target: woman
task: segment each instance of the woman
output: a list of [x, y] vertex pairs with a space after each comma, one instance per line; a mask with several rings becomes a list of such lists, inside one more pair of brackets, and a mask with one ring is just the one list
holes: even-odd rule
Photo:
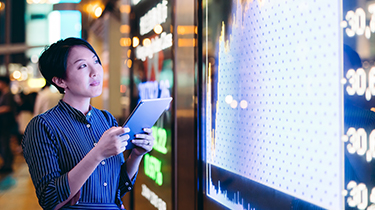
[[90, 99], [102, 94], [103, 74], [103, 69], [99, 58], [91, 45], [84, 40], [75, 38], [67, 38], [53, 44], [43, 52], [39, 60], [39, 69], [47, 81], [56, 86], [60, 92], [65, 94], [58, 105], [44, 113], [34, 117], [27, 126], [22, 144], [25, 158], [36, 190], [40, 205], [45, 209], [118, 209], [122, 207], [121, 197], [133, 187], [139, 165], [144, 154], [152, 150], [154, 140], [150, 128], [144, 128], [144, 134], [137, 134], [132, 143], [136, 145], [125, 162], [123, 154], [129, 138], [129, 128], [119, 127], [115, 119], [109, 112], [96, 109], [90, 105]]

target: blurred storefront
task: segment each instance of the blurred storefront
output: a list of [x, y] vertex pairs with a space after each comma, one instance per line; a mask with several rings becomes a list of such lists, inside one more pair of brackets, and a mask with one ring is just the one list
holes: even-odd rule
[[[91, 43], [101, 59], [104, 71], [103, 95], [92, 99], [92, 106], [110, 111], [118, 120], [121, 125], [139, 101], [143, 99], [170, 97], [174, 98], [170, 106], [153, 128], [155, 143], [154, 150], [145, 156], [140, 166], [134, 191], [122, 198], [127, 209], [168, 209], [193, 208], [195, 204], [190, 198], [196, 199], [196, 144], [195, 108], [196, 103], [195, 90], [195, 73], [196, 66], [194, 61], [197, 29], [194, 25], [196, 11], [194, 1], [146, 0], [5, 0], [0, 0], [0, 70], [0, 75], [10, 75], [12, 82], [12, 93], [22, 93], [37, 92], [46, 83], [38, 70], [38, 58], [46, 46], [60, 39], [71, 37], [80, 37]], [[20, 9], [18, 17], [8, 16], [16, 11], [8, 12], [9, 7]], [[16, 33], [24, 39], [8, 41]], [[16, 20], [23, 19], [23, 24], [14, 24]], [[19, 33], [20, 27], [24, 32]], [[177, 97], [176, 92], [181, 93]]]

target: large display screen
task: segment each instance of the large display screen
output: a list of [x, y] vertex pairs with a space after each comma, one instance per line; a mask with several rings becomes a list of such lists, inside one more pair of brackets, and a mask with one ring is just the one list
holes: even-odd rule
[[204, 209], [211, 209], [213, 205], [233, 209], [375, 209], [375, 176], [374, 172], [375, 142], [375, 114], [373, 109], [375, 92], [374, 42], [375, 22], [375, 1], [357, 0], [344, 1], [308, 0], [228, 0], [215, 1], [203, 0], [203, 68], [205, 73], [203, 99], [200, 107], [205, 114], [202, 118], [203, 126], [199, 129], [203, 139], [204, 173]]
[[[171, 1], [163, 0], [156, 1], [152, 0], [144, 0], [132, 6], [131, 18], [132, 26], [132, 53], [133, 57], [132, 72], [132, 108], [142, 99], [164, 98], [173, 96], [173, 80], [172, 33], [171, 29], [172, 11]], [[134, 209], [155, 209], [164, 210], [172, 208], [172, 130], [173, 126], [172, 107], [171, 105], [159, 119], [152, 128], [155, 143], [152, 151], [144, 156], [143, 160], [140, 167], [134, 189]]]

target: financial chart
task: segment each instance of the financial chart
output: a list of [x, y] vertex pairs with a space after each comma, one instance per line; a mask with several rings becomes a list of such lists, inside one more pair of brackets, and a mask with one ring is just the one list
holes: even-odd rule
[[[233, 0], [228, 18], [222, 21], [216, 37], [210, 37], [206, 44], [215, 59], [209, 59], [209, 53], [206, 54], [205, 128], [206, 151], [206, 181], [207, 196], [231, 209], [261, 209], [239, 189], [230, 192], [220, 180], [213, 181], [211, 167], [218, 168], [226, 173], [238, 176], [265, 187], [325, 209], [343, 209], [345, 188], [344, 183], [344, 144], [342, 140], [344, 132], [343, 121], [344, 116], [343, 89], [343, 73], [342, 50], [341, 1], [332, 1], [318, 0], [314, 1], [300, 0], [277, 1], [273, 0], [244, 1]], [[206, 19], [210, 19], [209, 12], [210, 4], [206, 2]], [[205, 34], [212, 34], [208, 26]], [[215, 43], [210, 49], [209, 42]]]

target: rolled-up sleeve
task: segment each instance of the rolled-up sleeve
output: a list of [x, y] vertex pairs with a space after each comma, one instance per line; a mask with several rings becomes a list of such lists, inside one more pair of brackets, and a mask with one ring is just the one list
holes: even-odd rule
[[25, 131], [24, 138], [22, 142], [22, 146], [25, 159], [29, 167], [29, 171], [34, 185], [36, 189], [36, 194], [39, 200], [39, 203], [43, 209], [54, 209], [56, 205], [67, 199], [70, 195], [70, 191], [67, 173], [62, 173], [58, 161], [58, 153], [59, 149], [55, 139], [56, 139], [48, 123], [41, 117], [37, 116], [31, 120]]

